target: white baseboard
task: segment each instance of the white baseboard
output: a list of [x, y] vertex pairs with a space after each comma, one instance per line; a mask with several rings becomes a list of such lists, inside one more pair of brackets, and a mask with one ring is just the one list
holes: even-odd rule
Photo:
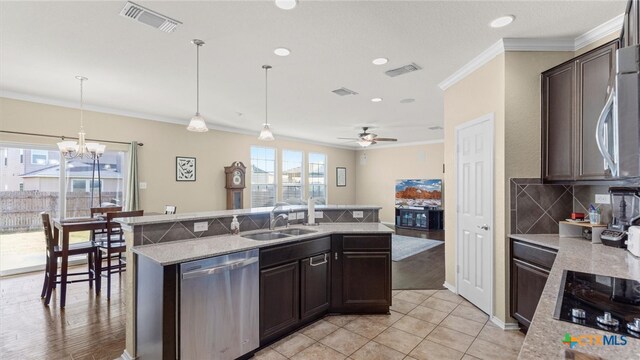
[[130, 355], [127, 351], [126, 348], [123, 353], [120, 357], [119, 359], [114, 359], [117, 360], [135, 360], [135, 358]]
[[505, 323], [496, 317], [492, 315], [491, 320], [492, 322], [499, 327], [504, 330], [518, 330], [520, 329], [518, 323]]
[[443, 286], [452, 292], [458, 295], [456, 286], [455, 286], [451, 284], [446, 281], [443, 284]]

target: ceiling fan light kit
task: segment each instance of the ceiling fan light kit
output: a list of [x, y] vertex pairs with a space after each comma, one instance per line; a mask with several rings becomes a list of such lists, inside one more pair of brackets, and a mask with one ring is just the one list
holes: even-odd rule
[[275, 0], [275, 5], [279, 8], [285, 10], [289, 10], [293, 9], [297, 6], [298, 2], [298, 0]]
[[195, 115], [191, 119], [187, 128], [188, 131], [197, 132], [206, 132], [209, 130], [204, 119], [199, 112], [199, 48], [205, 44], [204, 40], [194, 39], [191, 42], [196, 46], [197, 58], [197, 69], [196, 94], [197, 92], [196, 101], [197, 105]]

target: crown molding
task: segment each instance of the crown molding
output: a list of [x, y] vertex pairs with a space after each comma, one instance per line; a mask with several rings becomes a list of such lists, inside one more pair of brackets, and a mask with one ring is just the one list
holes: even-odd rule
[[621, 14], [573, 39], [569, 38], [546, 39], [526, 38], [504, 38], [499, 40], [438, 84], [441, 90], [445, 90], [475, 71], [490, 61], [497, 56], [507, 51], [576, 51], [592, 43], [621, 30], [623, 24], [624, 14]]
[[547, 39], [525, 38], [505, 38], [502, 39], [504, 51], [574, 51], [574, 39], [569, 38]]
[[366, 151], [383, 149], [392, 148], [396, 148], [413, 146], [426, 145], [444, 143], [444, 139], [437, 139], [435, 140], [431, 140], [416, 142], [400, 143], [386, 144], [382, 144], [378, 143], [373, 147], [369, 146], [365, 148], [359, 147], [353, 150], [360, 151]]
[[624, 14], [620, 14], [612, 19], [575, 38], [574, 47], [574, 51], [582, 48], [592, 43], [621, 30], [623, 25], [624, 19]]
[[487, 63], [500, 54], [504, 52], [503, 40], [500, 39], [466, 64], [443, 81], [438, 84], [441, 90], [445, 90], [459, 81], [463, 79]]
[[[90, 111], [108, 114], [135, 118], [179, 125], [187, 126], [190, 119], [182, 119], [151, 114], [118, 109], [88, 104], [84, 104], [84, 109]], [[43, 97], [27, 94], [4, 90], [0, 90], [0, 97], [10, 99], [75, 109], [79, 109], [77, 102]], [[334, 144], [300, 138], [278, 135], [277, 140], [298, 142], [346, 150], [358, 150], [354, 147]], [[208, 129], [224, 132], [232, 133], [257, 137], [258, 130], [254, 131], [250, 130], [218, 125], [207, 122]]]

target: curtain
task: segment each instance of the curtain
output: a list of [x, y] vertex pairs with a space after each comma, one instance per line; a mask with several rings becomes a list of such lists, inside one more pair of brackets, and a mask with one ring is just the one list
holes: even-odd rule
[[140, 205], [140, 193], [138, 177], [138, 164], [137, 157], [138, 143], [134, 141], [130, 143], [129, 152], [129, 161], [128, 163], [129, 167], [127, 177], [126, 189], [125, 210], [126, 211], [138, 210]]

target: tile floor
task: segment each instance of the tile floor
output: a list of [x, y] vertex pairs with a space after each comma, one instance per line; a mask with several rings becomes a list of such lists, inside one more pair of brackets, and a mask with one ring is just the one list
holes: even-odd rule
[[253, 359], [260, 360], [280, 360], [284, 359], [305, 360], [325, 359], [374, 360], [427, 360], [462, 359], [466, 360], [479, 359], [516, 359], [525, 336], [517, 331], [503, 331], [488, 320], [488, 316], [461, 297], [447, 290], [393, 290], [393, 304], [390, 315], [344, 315], [328, 316], [312, 324], [258, 352]]

